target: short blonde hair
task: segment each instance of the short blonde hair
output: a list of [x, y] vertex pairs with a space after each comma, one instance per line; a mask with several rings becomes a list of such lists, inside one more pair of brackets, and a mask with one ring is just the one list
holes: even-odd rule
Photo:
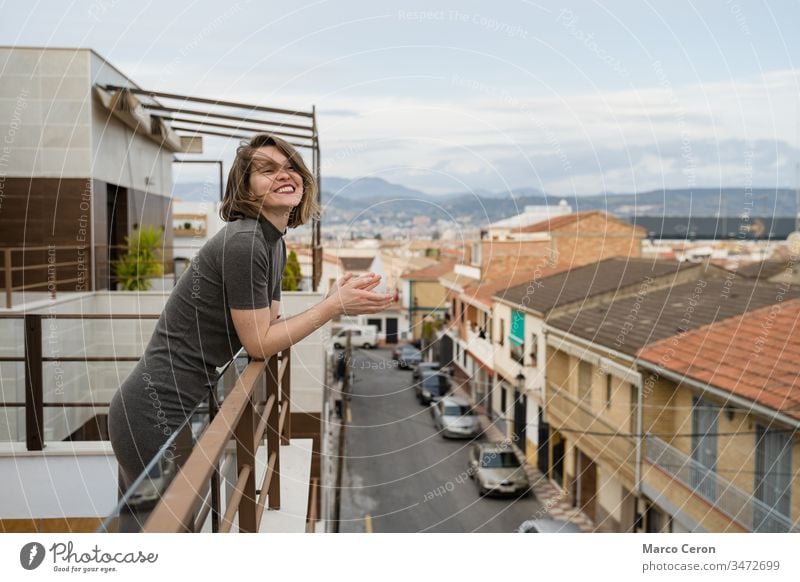
[[250, 191], [250, 179], [254, 154], [260, 147], [274, 146], [283, 153], [302, 176], [303, 186], [303, 196], [299, 205], [291, 210], [287, 227], [294, 228], [307, 223], [320, 215], [320, 207], [317, 200], [318, 186], [315, 178], [296, 149], [282, 138], [269, 134], [258, 134], [248, 142], [243, 142], [237, 149], [236, 156], [229, 174], [225, 193], [220, 209], [220, 215], [223, 221], [229, 222], [247, 217], [258, 218], [261, 213], [262, 205], [261, 200], [254, 198]]

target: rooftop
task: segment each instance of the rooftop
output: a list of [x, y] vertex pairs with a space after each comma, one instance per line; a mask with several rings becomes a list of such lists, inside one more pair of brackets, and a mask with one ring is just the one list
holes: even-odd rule
[[637, 293], [597, 307], [580, 311], [548, 320], [550, 326], [598, 344], [632, 356], [645, 346], [675, 335], [711, 324], [774, 304], [780, 301], [800, 297], [800, 289], [793, 289], [776, 284], [738, 278], [731, 279], [727, 278], [707, 280], [699, 279], [673, 287]]
[[800, 420], [800, 369], [797, 364], [800, 360], [800, 301], [794, 300], [788, 302], [763, 308], [688, 332], [677, 342], [662, 340], [652, 344], [639, 351], [638, 356], [663, 368], [724, 390], [791, 416]]
[[496, 296], [507, 301], [544, 314], [554, 308], [586, 300], [593, 296], [640, 284], [649, 278], [666, 277], [690, 266], [678, 262], [636, 258], [610, 258], [555, 274], [543, 272], [536, 280], [536, 284], [532, 289], [530, 281], [507, 289], [503, 297]]

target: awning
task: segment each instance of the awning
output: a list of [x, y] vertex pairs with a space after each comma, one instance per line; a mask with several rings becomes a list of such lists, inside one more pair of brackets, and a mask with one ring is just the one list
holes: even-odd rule
[[525, 314], [519, 311], [513, 310], [511, 312], [511, 326], [509, 338], [509, 341], [518, 346], [524, 346], [524, 334]]

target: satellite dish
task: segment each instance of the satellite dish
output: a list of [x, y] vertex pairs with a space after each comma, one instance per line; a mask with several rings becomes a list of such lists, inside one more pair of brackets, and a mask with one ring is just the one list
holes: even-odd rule
[[790, 251], [794, 255], [800, 255], [800, 231], [796, 231], [789, 234], [787, 238], [787, 245]]

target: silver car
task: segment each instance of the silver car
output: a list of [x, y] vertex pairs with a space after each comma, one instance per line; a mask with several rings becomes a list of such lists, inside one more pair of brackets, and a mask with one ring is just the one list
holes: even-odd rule
[[477, 484], [480, 495], [493, 494], [526, 495], [530, 490], [530, 484], [523, 467], [512, 450], [508, 447], [496, 444], [487, 444], [483, 443], [474, 445], [470, 451], [469, 470], [470, 477], [474, 478]]
[[462, 438], [471, 438], [481, 434], [480, 420], [466, 399], [459, 396], [447, 396], [430, 405], [430, 409], [436, 427], [443, 437]]

